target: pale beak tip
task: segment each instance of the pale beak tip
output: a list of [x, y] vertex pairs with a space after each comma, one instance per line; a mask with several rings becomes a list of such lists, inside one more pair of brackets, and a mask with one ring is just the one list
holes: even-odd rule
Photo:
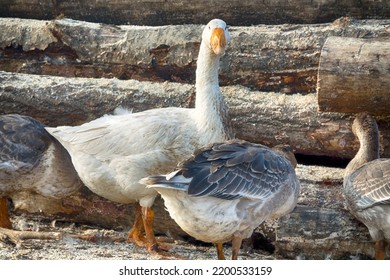
[[213, 48], [213, 52], [217, 55], [223, 56], [225, 53], [225, 48], [223, 47], [217, 46], [219, 47]]

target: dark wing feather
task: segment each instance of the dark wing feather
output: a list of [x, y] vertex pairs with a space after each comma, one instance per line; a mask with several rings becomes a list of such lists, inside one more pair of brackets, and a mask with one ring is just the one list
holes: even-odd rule
[[215, 144], [206, 148], [196, 151], [193, 158], [182, 163], [181, 167], [184, 176], [193, 178], [189, 186], [188, 193], [195, 196], [212, 196], [227, 199], [233, 199], [242, 197], [261, 198], [267, 197], [278, 190], [279, 187], [284, 184], [294, 170], [289, 161], [265, 146], [254, 144], [244, 141], [235, 140], [220, 144]]
[[208, 178], [208, 182], [211, 183], [220, 181], [226, 179], [228, 174], [229, 174], [229, 170], [226, 168], [222, 168], [222, 166], [215, 166], [211, 165], [210, 170], [210, 174]]
[[261, 173], [265, 171], [266, 170], [265, 165], [265, 160], [264, 155], [263, 153], [259, 153], [254, 159], [251, 163], [250, 166], [251, 170], [256, 174], [257, 173]]
[[193, 195], [201, 196], [205, 194], [209, 194], [213, 189], [212, 186], [213, 185], [208, 183], [209, 170], [206, 165], [206, 167], [205, 167], [201, 169], [194, 175], [190, 185], [190, 188], [188, 190], [188, 194]]
[[0, 116], [0, 162], [4, 165], [7, 163], [11, 163], [17, 166], [24, 166], [22, 167], [32, 166], [37, 162], [53, 140], [49, 133], [45, 129], [43, 125], [38, 121], [28, 117], [14, 114], [10, 115], [6, 115]]

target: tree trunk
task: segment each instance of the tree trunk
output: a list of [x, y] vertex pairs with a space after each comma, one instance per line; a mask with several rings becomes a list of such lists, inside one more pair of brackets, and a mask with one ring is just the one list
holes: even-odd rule
[[[194, 86], [176, 83], [164, 83], [142, 82], [134, 80], [69, 78], [0, 72], [0, 114], [13, 113], [25, 114], [37, 118], [48, 126], [69, 125], [78, 125], [111, 112], [119, 106], [131, 109], [136, 112], [158, 107], [174, 106], [179, 107], [193, 107], [195, 91]], [[296, 153], [308, 155], [328, 156], [346, 158], [353, 158], [358, 148], [358, 143], [351, 131], [352, 117], [337, 113], [319, 113], [315, 94], [301, 95], [286, 95], [277, 93], [252, 91], [244, 87], [236, 86], [221, 87], [228, 105], [234, 128], [237, 137], [246, 140], [271, 146], [284, 143], [291, 145]], [[377, 119], [381, 133], [382, 156], [390, 156], [390, 122], [388, 118]]]
[[[201, 25], [147, 27], [133, 26], [114, 26], [69, 20], [57, 20], [52, 22], [14, 19], [0, 19], [0, 70], [33, 74], [76, 77], [133, 79], [155, 81], [170, 81], [194, 84], [196, 65], [202, 29]], [[274, 91], [288, 94], [297, 93], [312, 93], [316, 92], [319, 59], [322, 46], [328, 36], [369, 37], [389, 37], [387, 29], [390, 25], [390, 20], [376, 21], [354, 21], [343, 19], [333, 23], [317, 25], [292, 25], [236, 27], [231, 28], [231, 42], [225, 55], [221, 60], [220, 81], [221, 85], [241, 85], [264, 91]]]
[[[298, 165], [296, 172], [299, 179], [301, 187], [297, 206], [293, 212], [283, 217], [276, 221], [268, 221], [257, 230], [275, 242], [275, 254], [285, 258], [300, 259], [298, 258], [319, 259], [351, 259], [351, 256], [366, 259], [372, 259], [374, 255], [374, 244], [365, 225], [357, 221], [345, 208], [345, 204], [342, 189], [344, 169], [315, 166], [310, 167], [306, 166]], [[387, 248], [387, 252], [390, 253], [390, 248]]]
[[[112, 202], [91, 192], [88, 188], [82, 187], [79, 191], [72, 195], [62, 199], [56, 199], [45, 197], [34, 192], [25, 191], [14, 193], [11, 197], [13, 204], [15, 213], [43, 213], [47, 217], [61, 221], [62, 220], [73, 222], [96, 225], [117, 230], [129, 231], [134, 223], [135, 203], [126, 205]], [[179, 238], [187, 235], [170, 217], [169, 213], [165, 209], [163, 200], [159, 197], [157, 197], [153, 206], [155, 213], [154, 229], [157, 233]]]
[[362, 39], [354, 38], [329, 37], [325, 43], [323, 48], [321, 54], [318, 76], [318, 102], [320, 111], [326, 111], [348, 113], [355, 113], [366, 111], [374, 115], [390, 115], [390, 95], [389, 91], [390, 87], [390, 40], [381, 38]]
[[387, 18], [390, 13], [390, 5], [388, 1], [353, 0], [344, 0], [338, 1], [330, 0], [312, 1], [302, 0], [286, 1], [282, 0], [266, 1], [258, 1], [254, 0], [244, 1], [235, 0], [227, 1], [216, 1], [200, 0], [196, 1], [176, 0], [165, 1], [161, 0], [142, 0], [136, 1], [128, 0], [114, 1], [116, 0], [106, 1], [86, 0], [82, 1], [24, 0], [3, 0], [0, 9], [0, 16], [41, 19], [52, 19], [59, 16], [64, 16], [80, 20], [113, 24], [157, 25], [205, 23], [211, 19], [223, 15], [223, 18], [233, 25], [273, 24], [296, 23], [311, 23], [328, 22], [343, 16], [351, 16], [355, 18]]
[[[278, 224], [281, 225], [277, 231], [277, 237], [275, 241], [276, 247], [276, 254], [288, 258], [295, 259], [300, 257], [314, 259], [351, 259], [351, 256], [364, 259], [372, 259], [374, 255], [374, 245], [366, 227], [353, 218], [347, 211], [313, 207], [302, 206], [298, 206], [292, 213], [280, 219]], [[386, 252], [390, 252], [389, 247]]]

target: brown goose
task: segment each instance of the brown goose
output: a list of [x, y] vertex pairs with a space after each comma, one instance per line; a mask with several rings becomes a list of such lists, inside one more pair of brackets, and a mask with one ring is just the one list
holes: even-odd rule
[[37, 192], [46, 197], [61, 198], [71, 194], [79, 189], [83, 185], [73, 166], [69, 155], [60, 143], [46, 131], [43, 125], [35, 119], [25, 116], [13, 114], [0, 116], [0, 227], [11, 228], [12, 226], [9, 218], [7, 206], [7, 196], [20, 191], [26, 191]]
[[263, 145], [255, 144], [239, 140], [232, 140], [227, 142], [214, 144], [196, 151], [193, 157], [180, 164], [178, 170], [167, 175], [153, 176], [142, 179], [140, 182], [156, 190], [160, 193], [171, 216], [184, 231], [200, 241], [216, 243], [218, 259], [224, 259], [222, 244], [228, 241], [232, 241], [232, 259], [237, 259], [239, 250], [243, 239], [250, 237], [254, 229], [266, 219], [279, 217], [292, 211], [296, 204], [300, 186], [293, 167], [289, 160], [284, 156]]
[[390, 159], [383, 158], [379, 158], [379, 136], [377, 124], [374, 118], [366, 113], [361, 113], [356, 116], [352, 126], [352, 130], [359, 140], [360, 144], [359, 151], [346, 167], [344, 178], [344, 194], [347, 206], [351, 213], [360, 221], [367, 226], [371, 236], [375, 243], [375, 259], [384, 259], [385, 253], [386, 240], [390, 240]]
[[[178, 162], [185, 159], [193, 150], [209, 143], [226, 140], [232, 137], [232, 131], [227, 121], [227, 113], [218, 81], [219, 60], [224, 53], [230, 38], [225, 21], [214, 19], [207, 24], [203, 31], [196, 71], [196, 101], [194, 109], [173, 107], [154, 109], [132, 114], [108, 115], [76, 127], [66, 127], [48, 128], [49, 132], [61, 142], [71, 155], [74, 166], [85, 185], [95, 193], [115, 202], [122, 203], [139, 203], [133, 228], [129, 234], [130, 238], [139, 245], [147, 247], [150, 252], [161, 252], [162, 247], [157, 242], [154, 235], [152, 224], [154, 215], [151, 208], [157, 195], [156, 191], [139, 183], [141, 178], [155, 174], [161, 174], [173, 171]], [[145, 230], [146, 240], [142, 236], [142, 226]]]

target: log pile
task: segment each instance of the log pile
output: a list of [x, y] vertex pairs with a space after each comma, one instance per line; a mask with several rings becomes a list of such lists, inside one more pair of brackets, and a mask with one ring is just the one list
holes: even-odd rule
[[[200, 25], [148, 27], [120, 26], [116, 27], [70, 20], [41, 21], [12, 19], [0, 19], [2, 29], [0, 69], [18, 74], [2, 73], [0, 89], [1, 113], [27, 113], [39, 119], [48, 125], [72, 125], [81, 123], [111, 112], [119, 104], [137, 111], [164, 106], [192, 106], [193, 84], [200, 33], [202, 29]], [[388, 21], [349, 21], [345, 19], [332, 24], [240, 27], [232, 28], [232, 42], [221, 64], [221, 85], [232, 86], [224, 88], [231, 111], [238, 138], [273, 146], [282, 142], [293, 146], [299, 154], [351, 158], [358, 149], [350, 130], [350, 115], [319, 113], [315, 93], [319, 60], [322, 47], [328, 36], [338, 35], [351, 37], [370, 36], [389, 38]], [[386, 116], [378, 116], [382, 134], [383, 156], [390, 156], [389, 127]], [[110, 79], [74, 79], [74, 77]], [[145, 80], [157, 82], [146, 84]], [[52, 76], [69, 77], [59, 79]], [[31, 76], [19, 73], [36, 74]]]
[[[0, 47], [1, 51], [0, 70], [12, 72], [73, 77], [133, 79], [155, 81], [169, 81], [193, 84], [202, 25], [194, 25], [149, 27], [129, 26], [114, 26], [83, 22], [66, 19], [51, 21], [43, 21], [0, 18]], [[388, 37], [387, 20], [354, 21], [342, 19], [333, 23], [313, 25], [284, 25], [270, 26], [264, 25], [245, 27], [230, 27], [232, 40], [228, 50], [221, 63], [220, 79], [221, 85], [240, 85], [263, 91], [274, 91], [288, 94], [299, 93], [304, 94], [316, 92], [318, 67], [322, 47], [329, 36], [355, 37]]]
[[[111, 1], [113, 6], [108, 9], [97, 6], [89, 10], [89, 0], [76, 10], [75, 1], [41, 1], [41, 14], [31, 14], [32, 7], [28, 5], [13, 6], [9, 0], [0, 9], [0, 16], [18, 16], [26, 19], [0, 18], [0, 114], [17, 113], [33, 116], [49, 126], [81, 124], [111, 112], [120, 105], [136, 112], [152, 108], [172, 106], [194, 107], [194, 84], [196, 64], [202, 25], [210, 19], [210, 14], [202, 11], [212, 2], [203, 1], [191, 6], [190, 15], [182, 13], [180, 6], [185, 1], [177, 0], [169, 7], [162, 1], [142, 1], [145, 12], [126, 20], [124, 14], [132, 15], [136, 8], [125, 1]], [[376, 40], [385, 43], [377, 50], [386, 49], [390, 36], [390, 7], [386, 1], [379, 2], [346, 0], [335, 3], [331, 1], [311, 2], [306, 5], [296, 14], [297, 5], [291, 5], [284, 1], [274, 1], [259, 9], [252, 0], [244, 4], [237, 1], [224, 2], [225, 8], [241, 7], [217, 14], [235, 27], [230, 28], [232, 41], [221, 63], [220, 82], [225, 99], [228, 104], [237, 138], [272, 146], [283, 143], [291, 145], [296, 153], [302, 155], [349, 159], [353, 157], [359, 146], [351, 131], [354, 110], [329, 109], [338, 104], [330, 77], [340, 76], [336, 54], [341, 43], [332, 43], [328, 37], [337, 38], [338, 42]], [[298, 166], [297, 172], [301, 180], [302, 188], [299, 205], [293, 213], [279, 221], [270, 221], [257, 230], [273, 239], [278, 255], [288, 258], [325, 258], [333, 251], [331, 258], [348, 258], [352, 255], [372, 256], [372, 245], [366, 229], [345, 211], [341, 194], [342, 170], [331, 171], [334, 176], [327, 175], [310, 177], [302, 166]], [[28, 192], [15, 194], [12, 198], [13, 204], [18, 211], [41, 212], [53, 217], [126, 230], [132, 225], [134, 207], [112, 203], [84, 188], [72, 196], [62, 200], [48, 199]], [[390, 157], [390, 119], [388, 94], [383, 94], [380, 102], [384, 110], [375, 112], [381, 135], [381, 156]], [[179, 237], [185, 235], [164, 210], [163, 203], [159, 198], [155, 204], [156, 216], [155, 227], [158, 233]], [[388, 60], [377, 59], [384, 64], [376, 77], [383, 77], [382, 93], [388, 82]], [[357, 72], [352, 72], [351, 80], [332, 80], [347, 87]], [[161, 13], [157, 15], [149, 8], [159, 2]], [[324, 105], [323, 96], [329, 96], [333, 105]], [[354, 14], [359, 20], [349, 18], [333, 19]], [[149, 26], [106, 25], [129, 23]], [[65, 16], [73, 19], [53, 19], [54, 16]], [[353, 69], [355, 65], [352, 60], [346, 69]], [[349, 92], [358, 96], [354, 88], [347, 88]], [[280, 25], [248, 25], [261, 23]], [[327, 13], [322, 12], [324, 7], [328, 7]], [[348, 103], [347, 109], [355, 106]], [[82, 13], [77, 10], [94, 12]], [[184, 25], [166, 25], [189, 23]]]
[[[80, 124], [107, 113], [111, 113], [119, 106], [131, 109], [136, 112], [156, 107], [178, 106], [183, 107], [191, 107], [195, 90], [193, 85], [174, 83], [142, 82], [135, 80], [69, 78], [50, 76], [40, 76], [27, 74], [0, 72], [0, 102], [2, 113], [17, 112], [34, 116], [49, 126]], [[351, 158], [356, 152], [358, 145], [351, 131], [351, 116], [337, 113], [318, 112], [317, 98], [314, 94], [303, 95], [299, 94], [289, 95], [271, 92], [254, 91], [241, 86], [227, 86], [221, 88], [228, 104], [235, 132], [237, 137], [243, 139], [272, 146], [282, 143], [291, 145], [296, 153], [307, 155], [328, 156], [346, 158]], [[384, 121], [381, 126], [383, 152], [385, 156], [390, 156], [390, 128], [386, 122], [387, 118], [383, 118]]]

